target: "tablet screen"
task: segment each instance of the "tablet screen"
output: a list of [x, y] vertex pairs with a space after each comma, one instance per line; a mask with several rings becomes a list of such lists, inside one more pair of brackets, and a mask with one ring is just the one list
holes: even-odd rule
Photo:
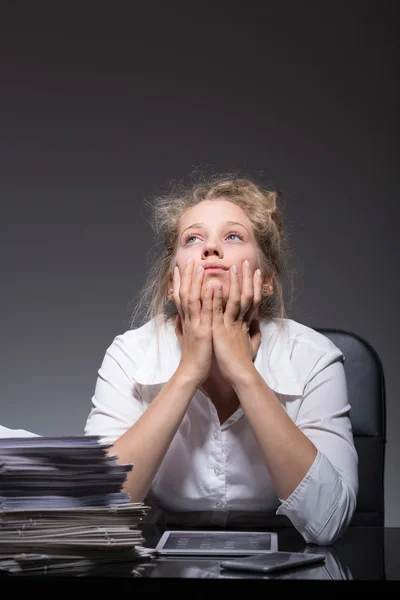
[[164, 554], [216, 554], [220, 555], [235, 554], [252, 554], [269, 552], [277, 549], [277, 534], [268, 532], [202, 531], [169, 531], [164, 533], [157, 546], [156, 550]]

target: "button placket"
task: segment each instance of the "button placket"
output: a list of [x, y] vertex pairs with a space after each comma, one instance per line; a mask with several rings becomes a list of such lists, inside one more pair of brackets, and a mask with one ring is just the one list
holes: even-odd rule
[[222, 435], [222, 431], [218, 421], [218, 426], [215, 422], [211, 435], [212, 445], [213, 447], [212, 458], [210, 466], [212, 470], [212, 483], [211, 485], [214, 491], [215, 508], [219, 511], [226, 507], [226, 493], [223, 474], [224, 464], [224, 452]]

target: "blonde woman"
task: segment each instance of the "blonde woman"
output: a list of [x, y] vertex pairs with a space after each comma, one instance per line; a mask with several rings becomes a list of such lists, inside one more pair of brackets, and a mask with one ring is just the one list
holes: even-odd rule
[[249, 179], [219, 176], [186, 188], [180, 188], [154, 202], [155, 227], [165, 251], [151, 271], [141, 304], [146, 310], [144, 322], [115, 338], [107, 350], [99, 372], [85, 433], [98, 435], [112, 445], [121, 462], [134, 464], [125, 486], [133, 501], [147, 501], [167, 514], [197, 515], [197, 523], [225, 526], [233, 514], [252, 517], [272, 514], [285, 515], [308, 543], [328, 545], [344, 533], [354, 514], [358, 485], [357, 456], [353, 442], [342, 353], [328, 338], [286, 316], [281, 282], [286, 260], [285, 241], [276, 191], [265, 190]]

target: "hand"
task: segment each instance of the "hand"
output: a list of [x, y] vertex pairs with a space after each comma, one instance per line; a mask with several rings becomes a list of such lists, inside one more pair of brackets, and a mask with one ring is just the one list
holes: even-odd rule
[[212, 315], [213, 311], [212, 304], [213, 291], [212, 286], [207, 286], [201, 299], [201, 292], [204, 275], [204, 270], [200, 265], [193, 274], [193, 261], [189, 259], [183, 270], [182, 279], [178, 266], [175, 267], [173, 281], [173, 294], [178, 313], [176, 320], [175, 331], [181, 346], [182, 354], [179, 367], [184, 374], [189, 376], [199, 387], [208, 377], [210, 372], [212, 359]]
[[213, 317], [212, 324], [214, 353], [220, 370], [223, 376], [232, 383], [240, 376], [245, 368], [253, 369], [253, 360], [261, 341], [258, 310], [262, 297], [262, 277], [258, 269], [253, 273], [247, 261], [242, 264], [242, 291], [240, 287], [239, 274], [235, 266], [230, 269], [230, 288], [228, 300], [224, 311], [223, 304], [222, 285], [220, 284], [214, 289], [213, 300]]

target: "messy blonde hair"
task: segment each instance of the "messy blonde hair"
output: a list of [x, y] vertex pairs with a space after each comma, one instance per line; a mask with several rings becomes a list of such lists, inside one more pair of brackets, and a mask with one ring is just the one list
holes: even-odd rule
[[156, 237], [162, 244], [161, 255], [155, 258], [149, 270], [147, 280], [142, 290], [131, 321], [131, 326], [137, 326], [163, 314], [166, 320], [177, 313], [175, 305], [167, 299], [174, 266], [179, 237], [180, 225], [183, 214], [190, 208], [205, 200], [227, 200], [237, 205], [244, 211], [251, 222], [258, 247], [261, 273], [273, 281], [274, 296], [263, 297], [259, 310], [260, 318], [276, 317], [282, 319], [288, 316], [284, 298], [282, 282], [284, 275], [288, 275], [288, 243], [283, 231], [281, 213], [278, 205], [279, 191], [263, 188], [248, 178], [240, 177], [228, 174], [202, 178], [194, 184], [186, 185], [181, 182], [172, 184], [172, 190], [165, 195], [157, 196], [146, 204], [152, 209], [153, 218], [151, 224]]

